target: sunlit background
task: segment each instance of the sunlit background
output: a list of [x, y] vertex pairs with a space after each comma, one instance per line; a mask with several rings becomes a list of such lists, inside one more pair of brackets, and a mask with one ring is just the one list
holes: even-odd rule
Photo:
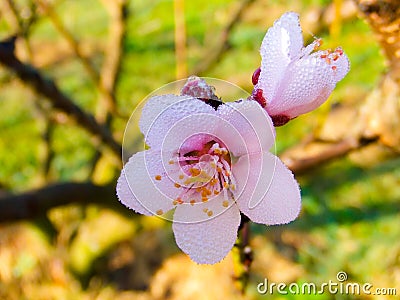
[[[31, 78], [21, 77], [8, 56], [0, 68], [0, 299], [302, 299], [395, 299], [388, 296], [384, 297], [360, 295], [259, 295], [256, 286], [266, 278], [274, 282], [294, 283], [313, 282], [317, 284], [334, 280], [339, 270], [347, 273], [349, 282], [370, 283], [375, 287], [400, 289], [400, 167], [398, 135], [382, 134], [379, 120], [372, 123], [370, 110], [385, 94], [399, 102], [398, 81], [386, 93], [382, 84], [385, 72], [390, 69], [376, 37], [355, 3], [364, 1], [329, 1], [325, 0], [293, 1], [252, 0], [235, 1], [213, 0], [129, 0], [0, 0], [0, 56], [14, 51], [16, 58], [29, 71], [29, 65], [39, 72]], [[231, 254], [216, 266], [198, 266], [177, 248], [169, 221], [137, 215], [120, 204], [115, 195], [115, 183], [122, 165], [119, 149], [130, 114], [149, 93], [170, 82], [193, 74], [227, 80], [252, 93], [251, 75], [260, 64], [259, 47], [268, 27], [285, 11], [299, 12], [306, 44], [318, 36], [323, 39], [322, 49], [342, 46], [351, 60], [351, 71], [339, 84], [328, 101], [316, 111], [299, 117], [277, 130], [277, 151], [293, 170], [301, 186], [303, 203], [301, 216], [289, 225], [270, 227], [252, 224], [250, 244], [255, 254], [244, 296], [239, 289]], [[62, 99], [80, 110], [67, 109], [61, 105]], [[87, 124], [90, 120], [102, 125], [93, 129]], [[58, 90], [44, 91], [53, 81]], [[311, 157], [315, 162], [309, 168], [303, 165]], [[137, 150], [143, 146], [137, 131]], [[115, 145], [104, 139], [107, 133]], [[37, 76], [45, 80], [37, 85]]]

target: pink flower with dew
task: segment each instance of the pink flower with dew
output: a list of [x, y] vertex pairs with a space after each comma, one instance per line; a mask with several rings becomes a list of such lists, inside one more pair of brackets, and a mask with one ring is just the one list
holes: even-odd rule
[[[271, 119], [255, 101], [240, 101], [212, 106], [194, 96], [203, 95], [194, 88], [187, 88], [196, 80], [202, 84], [202, 79], [191, 78], [183, 90], [184, 95], [166, 95], [151, 97], [143, 108], [140, 123], [140, 128], [150, 149], [134, 154], [125, 165], [118, 180], [117, 187], [118, 198], [123, 204], [137, 212], [146, 215], [161, 215], [173, 209], [173, 229], [177, 245], [197, 263], [206, 264], [214, 264], [223, 259], [234, 245], [241, 220], [241, 212], [255, 222], [269, 225], [289, 223], [298, 216], [300, 208], [300, 194], [299, 187], [292, 174], [278, 158], [268, 151], [274, 145], [275, 133]], [[202, 89], [211, 88], [206, 85]]]
[[267, 32], [262, 43], [260, 51], [262, 57], [261, 68], [255, 71], [252, 80], [255, 86], [252, 95], [252, 99], [256, 100], [268, 113], [272, 118], [275, 126], [279, 126], [300, 115], [315, 109], [325, 102], [337, 84], [349, 71], [349, 60], [340, 47], [333, 50], [318, 51], [314, 52], [321, 44], [321, 40], [317, 39], [309, 45], [304, 47], [298, 13], [289, 12], [282, 15]]

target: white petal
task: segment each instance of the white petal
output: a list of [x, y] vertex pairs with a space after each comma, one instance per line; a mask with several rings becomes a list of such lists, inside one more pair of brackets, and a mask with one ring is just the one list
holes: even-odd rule
[[240, 222], [240, 213], [236, 205], [232, 205], [221, 214], [216, 217], [207, 219], [208, 220], [196, 223], [183, 223], [175, 222], [176, 219], [179, 220], [187, 219], [187, 215], [192, 207], [189, 205], [182, 205], [177, 207], [174, 217], [173, 229], [177, 245], [194, 261], [201, 264], [213, 264], [218, 262], [226, 256], [232, 248], [237, 238], [237, 233]]
[[212, 111], [207, 113], [196, 113], [196, 112], [178, 120], [163, 132], [164, 135], [161, 140], [161, 145], [163, 150], [167, 150], [176, 148], [180, 150], [182, 145], [185, 149], [182, 148], [182, 154], [184, 151], [191, 150], [187, 147], [193, 147], [194, 150], [201, 146], [201, 144], [209, 140], [208, 136], [215, 136], [217, 126], [221, 119], [217, 116], [215, 111], [212, 108]]
[[335, 66], [336, 68], [334, 72], [334, 79], [337, 83], [338, 82], [343, 79], [350, 69], [350, 62], [346, 54], [344, 52], [337, 60], [332, 62], [332, 66]]
[[[201, 200], [197, 200], [196, 203], [191, 204], [187, 203], [182, 204], [177, 206], [174, 216], [174, 223], [185, 223], [189, 224], [200, 223], [216, 218], [218, 218], [228, 210], [232, 206], [236, 205], [232, 198], [224, 197], [223, 193], [219, 194], [219, 195], [212, 197], [206, 202], [202, 202]], [[199, 196], [198, 199], [202, 199]]]
[[[275, 141], [275, 129], [269, 116], [256, 101], [251, 101], [243, 100], [239, 102], [227, 103], [218, 107], [218, 115], [228, 121], [237, 131], [233, 131], [225, 128], [220, 128], [216, 136], [226, 137], [223, 139], [239, 142], [238, 136], [232, 136], [239, 133], [240, 137], [245, 141], [246, 148], [241, 149], [241, 144], [235, 145], [231, 144], [229, 150], [238, 156], [250, 153], [254, 153], [262, 151], [266, 151], [272, 147]], [[227, 135], [233, 135], [230, 137]]]
[[266, 109], [270, 115], [285, 115], [292, 118], [310, 111], [320, 106], [329, 96], [336, 85], [337, 81], [335, 77], [337, 70], [333, 70], [332, 65], [328, 64], [325, 60], [319, 57], [312, 55], [294, 62], [289, 66], [285, 76], [272, 102], [267, 105]]
[[[231, 122], [218, 115], [214, 111], [211, 113], [203, 113], [193, 114], [183, 118], [170, 127], [162, 142], [162, 149], [173, 149], [174, 147], [178, 147], [181, 154], [188, 150], [188, 146], [193, 147], [192, 151], [198, 148], [197, 143], [201, 143], [208, 140], [213, 139], [217, 141], [221, 141], [227, 149], [236, 155], [248, 152], [248, 147], [246, 143], [247, 136], [242, 136], [236, 127]], [[170, 158], [163, 156], [163, 158], [168, 159]]]
[[[164, 174], [167, 173], [163, 169], [161, 158], [159, 151], [148, 150], [148, 151], [139, 152], [131, 157], [128, 162], [124, 167], [118, 180], [117, 187], [117, 194], [119, 199], [123, 204], [137, 212], [142, 214], [149, 215], [163, 214], [173, 208], [173, 199], [177, 196], [178, 192], [174, 186], [174, 183]], [[160, 175], [162, 180], [156, 180], [155, 176]]]
[[237, 182], [238, 194], [236, 199], [240, 210], [254, 222], [271, 225], [288, 223], [292, 221], [298, 216], [301, 205], [301, 200], [299, 187], [290, 170], [275, 156], [267, 152], [260, 155], [254, 155], [241, 157], [232, 170]]
[[275, 21], [274, 25], [268, 31], [263, 40], [260, 51], [262, 59], [261, 66], [261, 71], [258, 83], [255, 88], [263, 90], [263, 94], [266, 99], [267, 103], [273, 99], [276, 91], [286, 71], [286, 69], [290, 62], [300, 57], [303, 44], [302, 30], [300, 26], [298, 14], [291, 12], [283, 14], [279, 20]]
[[173, 104], [179, 102], [182, 98], [179, 96], [171, 94], [164, 95], [159, 95], [149, 98], [142, 109], [142, 115], [140, 119], [139, 125], [142, 133], [145, 134], [147, 133], [154, 122], [155, 118], [156, 120], [162, 112]]
[[142, 132], [145, 136], [145, 141], [150, 147], [157, 148], [161, 146], [163, 139], [170, 128], [180, 120], [193, 114], [199, 114], [203, 113], [208, 114], [216, 114], [213, 108], [202, 101], [190, 96], [163, 95], [161, 96], [157, 96], [150, 98], [143, 108], [139, 125]]

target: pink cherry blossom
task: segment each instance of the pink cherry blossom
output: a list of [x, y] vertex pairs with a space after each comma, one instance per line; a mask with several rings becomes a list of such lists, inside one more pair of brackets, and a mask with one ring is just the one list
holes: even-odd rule
[[118, 198], [123, 204], [137, 212], [146, 215], [163, 215], [173, 209], [173, 229], [177, 245], [197, 263], [206, 264], [214, 264], [223, 259], [234, 245], [241, 220], [241, 212], [255, 222], [269, 225], [289, 223], [296, 218], [300, 209], [300, 194], [299, 187], [292, 174], [278, 158], [268, 151], [274, 145], [275, 133], [271, 119], [263, 109], [254, 101], [241, 101], [223, 104], [213, 107], [202, 100], [195, 98], [197, 94], [184, 90], [183, 95], [164, 95], [152, 97], [143, 108], [139, 126], [150, 149], [134, 154], [125, 165], [118, 180], [117, 187]]
[[304, 48], [301, 26], [300, 28], [299, 17], [296, 13], [289, 12], [282, 15], [267, 32], [262, 43], [260, 51], [262, 59], [260, 71], [257, 69], [252, 79], [255, 86], [251, 97], [260, 103], [272, 118], [275, 126], [282, 125], [299, 115], [313, 110], [325, 102], [337, 84], [349, 71], [349, 60], [340, 47], [333, 50], [329, 50], [313, 52], [320, 46], [322, 40], [318, 39]]

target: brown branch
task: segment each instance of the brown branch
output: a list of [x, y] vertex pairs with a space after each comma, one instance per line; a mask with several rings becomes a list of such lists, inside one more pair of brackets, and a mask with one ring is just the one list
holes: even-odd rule
[[44, 157], [43, 172], [45, 179], [49, 179], [50, 175], [51, 167], [53, 160], [55, 156], [55, 153], [52, 147], [53, 142], [53, 138], [55, 126], [54, 122], [50, 119], [47, 119], [46, 122], [43, 134], [43, 139], [45, 143], [46, 146], [44, 151]]
[[250, 273], [250, 268], [253, 261], [253, 254], [252, 249], [249, 244], [251, 231], [250, 228], [249, 218], [242, 213], [241, 214], [241, 222], [238, 233], [238, 238], [235, 244], [232, 252], [234, 264], [234, 283], [243, 296], [244, 295], [248, 284]]
[[85, 112], [60, 90], [53, 80], [48, 79], [32, 66], [21, 62], [14, 54], [15, 42], [15, 38], [13, 38], [0, 42], [0, 63], [16, 74], [20, 80], [31, 86], [34, 91], [41, 95], [45, 96], [52, 104], [56, 108], [64, 112], [77, 122], [78, 124], [97, 137], [115, 153], [115, 154], [120, 155], [122, 149], [120, 144], [115, 141], [110, 131], [105, 127], [99, 124], [92, 115]]
[[101, 97], [98, 106], [96, 117], [102, 123], [109, 125], [110, 119], [110, 113], [116, 113], [116, 102], [115, 93], [116, 85], [120, 72], [123, 53], [123, 46], [126, 34], [126, 22], [128, 15], [127, 7], [128, 3], [126, 0], [110, 1], [103, 0], [103, 4], [107, 7], [111, 20], [108, 37], [108, 46], [105, 52], [105, 58], [101, 69], [99, 81], [99, 88], [101, 93]]
[[219, 41], [220, 41], [216, 48], [211, 49], [200, 61], [200, 62], [194, 69], [191, 73], [199, 76], [205, 73], [220, 61], [222, 57], [230, 47], [229, 38], [231, 33], [235, 27], [241, 20], [246, 10], [255, 0], [243, 0], [237, 10], [233, 16], [222, 31], [220, 35]]
[[20, 220], [31, 219], [45, 214], [50, 209], [56, 207], [74, 203], [85, 205], [90, 204], [100, 204], [118, 209], [124, 207], [119, 204], [115, 195], [115, 185], [102, 186], [96, 185], [90, 182], [82, 183], [69, 182], [50, 185], [40, 189], [31, 191], [17, 195], [5, 195], [0, 198], [0, 223]]
[[[378, 137], [368, 139], [364, 138], [355, 139], [357, 138], [348, 138], [335, 143], [323, 143], [313, 140], [305, 144], [290, 149], [283, 153], [280, 157], [282, 160], [291, 171], [297, 175], [300, 175], [310, 171], [336, 159], [343, 157], [353, 151], [358, 150], [378, 140]], [[313, 151], [307, 151], [307, 149], [312, 147], [318, 147], [317, 154]]]
[[[326, 122], [324, 126], [328, 125], [336, 131], [335, 135], [338, 135], [338, 127], [340, 132], [336, 143], [326, 144], [315, 153], [311, 155], [307, 148], [317, 144], [315, 140], [289, 150], [282, 155], [282, 159], [294, 173], [300, 174], [331, 160], [342, 157], [352, 151], [357, 150], [373, 142], [386, 147], [397, 153], [400, 153], [400, 134], [398, 129], [400, 125], [400, 107], [398, 101], [400, 94], [400, 2], [396, 0], [354, 0], [354, 2], [365, 17], [375, 33], [388, 61], [388, 72], [384, 74], [378, 86], [368, 94], [364, 101], [356, 108], [351, 109], [357, 113], [351, 118], [338, 119], [334, 117]], [[332, 110], [330, 116], [334, 115]]]
[[36, 4], [32, 3], [30, 9], [32, 14], [30, 18], [24, 22], [19, 13], [17, 6], [13, 0], [5, 0], [3, 3], [3, 7], [5, 15], [7, 16], [7, 20], [11, 27], [14, 32], [14, 34], [21, 38], [24, 49], [24, 59], [28, 60], [32, 60], [32, 53], [30, 45], [28, 41], [28, 37], [29, 29], [32, 24], [36, 19], [36, 15], [34, 12], [35, 5]]
[[378, 135], [382, 144], [400, 153], [400, 114], [400, 107], [399, 103], [400, 93], [400, 0], [354, 0], [357, 6], [373, 30], [387, 61], [387, 72], [383, 75], [379, 84], [368, 96], [360, 110], [361, 112], [360, 119], [362, 123], [360, 127], [362, 131], [367, 132], [372, 135]]
[[399, 82], [400, 80], [400, 4], [399, 0], [354, 0], [359, 9], [362, 13], [376, 35], [378, 41], [388, 61], [389, 69], [389, 73], [391, 73], [392, 78]]

